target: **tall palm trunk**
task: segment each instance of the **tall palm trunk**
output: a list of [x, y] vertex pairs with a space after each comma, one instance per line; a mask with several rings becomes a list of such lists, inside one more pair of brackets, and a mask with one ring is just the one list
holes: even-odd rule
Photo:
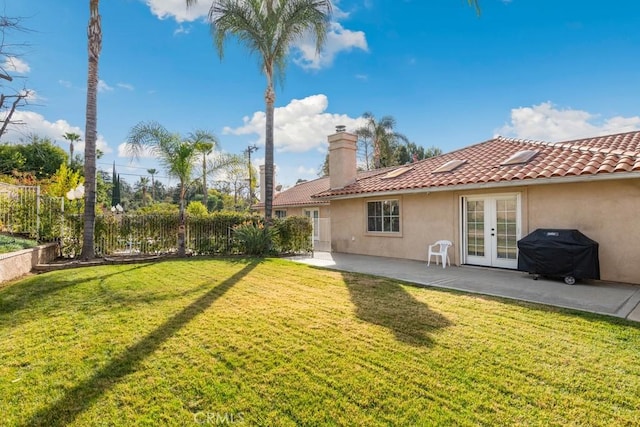
[[265, 145], [265, 198], [264, 202], [265, 208], [265, 218], [268, 225], [271, 222], [272, 214], [272, 209], [274, 181], [274, 112], [275, 94], [271, 80], [268, 77], [268, 86], [265, 94], [266, 110], [266, 122]]
[[207, 178], [207, 166], [206, 168], [207, 162], [206, 153], [203, 153], [203, 160], [202, 164], [203, 176], [202, 184], [203, 192], [203, 203], [208, 213], [208, 199]]
[[186, 225], [185, 206], [186, 188], [186, 184], [181, 180], [180, 187], [179, 224], [178, 233], [178, 256], [183, 258], [186, 254]]
[[96, 150], [97, 128], [97, 102], [98, 68], [102, 34], [101, 29], [101, 19], [98, 8], [100, 0], [90, 0], [90, 16], [88, 28], [88, 73], [85, 132], [85, 155], [84, 164], [85, 186], [85, 196], [83, 245], [81, 255], [81, 259], [91, 259], [95, 257], [94, 242], [96, 195]]

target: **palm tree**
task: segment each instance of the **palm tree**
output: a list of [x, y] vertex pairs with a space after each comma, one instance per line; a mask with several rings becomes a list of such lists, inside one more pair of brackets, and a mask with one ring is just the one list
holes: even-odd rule
[[157, 173], [157, 170], [154, 168], [149, 168], [151, 169], [147, 169], [147, 171], [151, 176], [151, 185], [152, 195], [151, 193], [152, 199], [152, 204], [155, 200], [155, 180], [154, 178]]
[[[126, 142], [126, 149], [132, 157], [137, 159], [144, 150], [156, 156], [166, 169], [168, 174], [179, 180], [179, 218], [180, 224], [178, 234], [178, 255], [183, 257], [186, 253], [185, 242], [185, 227], [186, 223], [185, 212], [185, 202], [187, 189], [191, 181], [195, 163], [198, 156], [197, 143], [189, 138], [183, 139], [179, 134], [171, 133], [158, 123], [154, 122], [141, 122], [131, 129]], [[206, 135], [205, 131], [198, 131], [194, 134]], [[210, 139], [214, 137], [209, 135]]]
[[390, 166], [391, 157], [393, 149], [401, 142], [407, 143], [408, 139], [402, 134], [394, 131], [396, 123], [395, 119], [391, 116], [384, 116], [378, 122], [373, 114], [369, 112], [365, 112], [362, 117], [366, 120], [366, 124], [355, 131], [358, 136], [366, 141], [371, 141], [373, 148], [373, 165], [374, 169]]
[[88, 27], [88, 75], [86, 111], [84, 169], [85, 183], [85, 198], [83, 243], [81, 255], [81, 259], [91, 259], [95, 257], [94, 244], [96, 193], [96, 151], [97, 129], [97, 96], [99, 56], [101, 51], [102, 43], [101, 18], [99, 12], [99, 0], [90, 0], [90, 15]]
[[149, 184], [149, 178], [147, 177], [140, 177], [139, 181], [136, 186], [141, 192], [141, 205], [145, 207], [147, 200], [147, 188]]
[[211, 154], [218, 145], [218, 141], [213, 134], [202, 131], [198, 131], [189, 135], [189, 140], [195, 144], [197, 152], [202, 156], [202, 176], [203, 198], [203, 203], [208, 210], [207, 170], [207, 156]]
[[73, 164], [74, 147], [74, 143], [80, 141], [81, 141], [80, 135], [76, 133], [70, 132], [68, 132], [63, 135], [64, 139], [69, 141], [70, 145], [69, 150], [70, 155], [69, 158], [69, 165]]
[[[274, 112], [275, 94], [273, 81], [275, 77], [283, 78], [288, 54], [293, 43], [309, 35], [315, 37], [317, 53], [321, 50], [325, 40], [332, 9], [331, 0], [213, 0], [209, 13], [212, 35], [220, 57], [223, 57], [224, 43], [228, 36], [234, 36], [252, 52], [259, 55], [262, 69], [267, 79], [267, 87], [265, 93], [266, 115], [265, 148], [265, 215], [268, 224], [272, 215], [273, 184], [274, 172]], [[194, 4], [199, 0], [185, 0], [188, 7]]]

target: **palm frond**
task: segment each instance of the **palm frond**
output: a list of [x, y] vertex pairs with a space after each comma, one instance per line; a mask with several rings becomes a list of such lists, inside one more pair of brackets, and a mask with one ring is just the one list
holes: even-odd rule
[[161, 147], [167, 140], [171, 139], [171, 135], [163, 126], [156, 122], [140, 122], [131, 129], [128, 135], [125, 147], [125, 150], [132, 158], [137, 160], [143, 152], [149, 152], [155, 154], [160, 154]]
[[250, 53], [259, 55], [260, 65], [270, 85], [273, 79], [284, 80], [287, 57], [292, 44], [311, 33], [315, 38], [318, 52], [324, 44], [332, 8], [330, 0], [243, 0], [218, 0], [213, 2], [209, 15], [214, 43], [221, 59], [224, 55], [224, 47], [227, 37], [233, 36], [249, 49]]

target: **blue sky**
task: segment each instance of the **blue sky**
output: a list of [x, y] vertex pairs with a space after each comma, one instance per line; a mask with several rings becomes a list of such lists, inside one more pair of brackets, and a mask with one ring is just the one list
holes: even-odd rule
[[[292, 50], [284, 85], [277, 88], [276, 109], [276, 182], [290, 187], [298, 179], [314, 179], [326, 153], [326, 138], [339, 123], [353, 131], [362, 112], [395, 116], [398, 130], [420, 145], [440, 147], [446, 152], [500, 135], [554, 141], [640, 129], [640, 2], [630, 0], [607, 2], [568, 0], [481, 0], [482, 13], [478, 17], [465, 0], [335, 0], [335, 14], [325, 50], [316, 58], [303, 42]], [[121, 149], [130, 129], [140, 121], [156, 120], [170, 130], [184, 134], [201, 128], [213, 131], [220, 139], [222, 151], [239, 153], [253, 143], [262, 148], [252, 155], [256, 165], [263, 161], [264, 99], [265, 79], [255, 58], [233, 41], [226, 46], [222, 62], [213, 47], [206, 16], [210, 3], [204, 0], [187, 12], [183, 0], [102, 0], [103, 48], [100, 60], [101, 89], [98, 96], [99, 147], [106, 153], [98, 167], [109, 170], [113, 160], [130, 184], [149, 167], [160, 167], [148, 158], [132, 164]], [[84, 136], [87, 68], [86, 35], [89, 1], [0, 0], [5, 15], [24, 17], [23, 24], [33, 32], [10, 35], [11, 41], [25, 40], [29, 45], [19, 58], [3, 58], [3, 67], [17, 77], [13, 89], [24, 87], [36, 91], [30, 105], [18, 114], [24, 124], [3, 137], [3, 141], [15, 140], [29, 132], [51, 137], [63, 148], [69, 149], [61, 135], [72, 130]]]

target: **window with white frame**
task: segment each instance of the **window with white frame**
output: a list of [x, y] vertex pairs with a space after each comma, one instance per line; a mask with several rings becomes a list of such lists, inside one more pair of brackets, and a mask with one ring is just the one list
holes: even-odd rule
[[277, 218], [285, 218], [287, 215], [287, 211], [285, 210], [275, 210], [274, 216]]
[[367, 231], [370, 232], [393, 233], [400, 233], [400, 205], [399, 200], [395, 199], [393, 200], [380, 200], [367, 202]]

